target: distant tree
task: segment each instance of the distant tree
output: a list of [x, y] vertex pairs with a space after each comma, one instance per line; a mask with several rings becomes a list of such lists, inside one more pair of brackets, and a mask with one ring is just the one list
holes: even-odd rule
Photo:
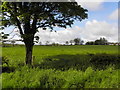
[[39, 42], [39, 45], [42, 45], [42, 42]]
[[79, 45], [80, 43], [80, 38], [76, 38], [74, 39], [75, 45]]
[[94, 41], [88, 42], [86, 42], [86, 45], [108, 45], [109, 44], [107, 40], [105, 38], [101, 38]]
[[27, 65], [32, 65], [32, 54], [34, 43], [34, 37], [36, 33], [38, 30], [38, 28], [43, 28], [41, 29], [45, 30], [48, 28], [53, 29], [55, 26], [60, 27], [67, 28], [67, 26], [71, 26], [74, 22], [75, 20], [82, 21], [82, 20], [87, 18], [87, 10], [81, 7], [81, 5], [78, 5], [77, 2], [70, 2], [70, 0], [64, 0], [67, 2], [6, 2], [2, 2], [2, 6], [1, 4], [2, 10], [2, 21], [1, 28], [11, 26], [11, 25], [16, 26], [18, 27], [21, 37], [22, 38], [25, 45], [26, 51], [26, 59], [25, 61]]
[[79, 45], [83, 44], [84, 41], [79, 38], [75, 38], [74, 41], [75, 45]]
[[74, 42], [74, 40], [70, 40], [71, 46]]
[[101, 41], [99, 40], [95, 40], [95, 45], [101, 45]]
[[64, 42], [66, 43], [67, 46], [69, 43], [69, 41]]
[[82, 39], [80, 42], [80, 45], [83, 45], [84, 41]]
[[46, 45], [49, 45], [49, 41], [46, 41]]
[[105, 38], [101, 38], [97, 40], [95, 40], [95, 45], [107, 45], [108, 43], [108, 42]]
[[55, 42], [54, 42], [50, 45], [55, 46]]
[[50, 45], [55, 46], [59, 46], [59, 44], [54, 42]]
[[89, 42], [86, 42], [85, 45], [90, 45]]
[[108, 45], [108, 40], [104, 38], [101, 38], [102, 44], [103, 45]]
[[96, 43], [93, 41], [89, 42], [86, 42], [86, 45], [94, 45]]
[[59, 43], [56, 43], [56, 46], [59, 46]]

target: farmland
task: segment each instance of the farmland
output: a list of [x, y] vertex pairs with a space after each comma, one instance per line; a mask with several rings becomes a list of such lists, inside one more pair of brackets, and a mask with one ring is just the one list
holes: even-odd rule
[[4, 88], [118, 88], [120, 84], [120, 83], [118, 79], [118, 72], [120, 71], [119, 64], [120, 66], [119, 60], [120, 58], [116, 55], [118, 55], [118, 46], [102, 45], [78, 45], [74, 46], [34, 46], [33, 53], [33, 65], [34, 66], [30, 67], [24, 65], [25, 55], [25, 50], [24, 46], [7, 47], [3, 47], [2, 50], [2, 55], [4, 58], [8, 62], [8, 66], [6, 63], [3, 63], [2, 84], [3, 89]]

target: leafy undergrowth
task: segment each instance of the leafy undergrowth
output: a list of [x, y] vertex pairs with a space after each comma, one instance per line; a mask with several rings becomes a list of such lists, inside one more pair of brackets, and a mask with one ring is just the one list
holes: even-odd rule
[[87, 68], [84, 72], [79, 70], [70, 69], [66, 71], [55, 70], [51, 69], [44, 69], [34, 68], [30, 68], [26, 66], [25, 66], [18, 69], [17, 68], [15, 72], [7, 73], [3, 73], [2, 76], [2, 87], [5, 88], [118, 88], [119, 84], [120, 86], [120, 81], [118, 79], [118, 70], [115, 70], [114, 67], [110, 67], [105, 70], [94, 70], [90, 67]]

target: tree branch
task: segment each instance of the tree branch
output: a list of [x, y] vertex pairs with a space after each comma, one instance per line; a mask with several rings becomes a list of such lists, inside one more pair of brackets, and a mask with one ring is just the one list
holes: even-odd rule
[[36, 33], [36, 28], [37, 30], [36, 26], [37, 20], [37, 15], [35, 13], [33, 21], [32, 26], [33, 33]]
[[21, 35], [23, 35], [23, 30], [22, 32], [21, 24], [16, 15], [17, 11], [16, 3], [13, 3], [14, 9], [15, 14], [10, 13], [14, 16], [12, 17], [15, 17], [17, 25], [19, 29]]
[[21, 35], [23, 35], [23, 30], [22, 32], [21, 24], [17, 17], [16, 18], [17, 25], [19, 29]]

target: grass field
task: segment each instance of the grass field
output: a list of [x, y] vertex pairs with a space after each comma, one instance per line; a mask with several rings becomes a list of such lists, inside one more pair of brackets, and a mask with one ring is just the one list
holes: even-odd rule
[[25, 52], [25, 50], [24, 46], [7, 47], [3, 47], [2, 50], [2, 56], [8, 59], [8, 66], [7, 64], [3, 64], [2, 83], [2, 87], [5, 88], [118, 88], [120, 84], [120, 83], [118, 79], [120, 69], [119, 66], [120, 65], [118, 56], [118, 46], [111, 46], [107, 45], [102, 46], [98, 45], [81, 45], [77, 46], [34, 46], [33, 55], [35, 57], [33, 61], [33, 67], [24, 66]]

